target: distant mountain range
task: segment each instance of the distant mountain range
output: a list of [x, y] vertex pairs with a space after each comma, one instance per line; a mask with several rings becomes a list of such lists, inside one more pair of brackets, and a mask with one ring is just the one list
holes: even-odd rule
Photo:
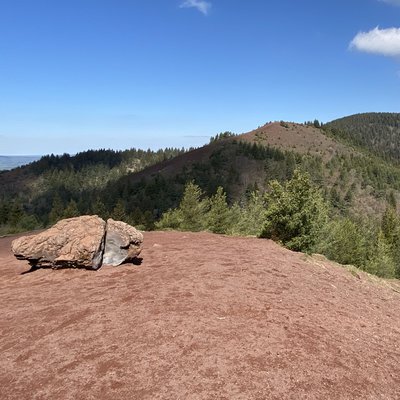
[[10, 170], [14, 168], [22, 166], [38, 160], [42, 157], [40, 156], [4, 156], [0, 155], [0, 171], [5, 170]]

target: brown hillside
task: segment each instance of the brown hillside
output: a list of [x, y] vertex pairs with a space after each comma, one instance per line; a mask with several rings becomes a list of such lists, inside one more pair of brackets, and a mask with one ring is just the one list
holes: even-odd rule
[[[255, 130], [233, 137], [215, 142], [197, 149], [193, 150], [171, 159], [146, 168], [138, 172], [127, 172], [121, 179], [127, 179], [131, 182], [138, 182], [143, 178], [147, 178], [155, 174], [160, 173], [165, 176], [174, 176], [194, 163], [208, 163], [212, 153], [232, 140], [249, 142], [304, 154], [309, 153], [313, 155], [319, 155], [326, 161], [336, 154], [350, 154], [353, 150], [324, 135], [320, 129], [295, 123], [284, 123], [274, 122], [263, 126]], [[27, 166], [16, 170], [1, 172], [0, 177], [0, 184], [10, 192], [27, 191], [36, 191], [35, 186], [39, 180]], [[260, 164], [253, 160], [237, 157], [235, 164], [241, 175], [242, 181], [246, 184], [247, 180], [253, 184], [254, 176], [260, 176], [260, 185], [264, 177], [260, 169]]]
[[355, 399], [400, 399], [400, 294], [397, 286], [346, 269], [323, 260], [288, 251], [269, 241], [252, 238], [225, 237], [206, 233], [146, 232], [142, 265], [104, 268], [96, 272], [77, 270], [40, 270], [26, 274], [27, 263], [15, 260], [10, 252], [11, 237], [0, 239], [0, 383], [2, 399], [130, 399], [273, 399], [277, 400], [294, 399]]
[[[309, 126], [293, 123], [285, 123], [285, 126], [278, 122], [273, 122], [265, 125], [252, 131], [233, 137], [212, 143], [181, 155], [165, 162], [152, 166], [131, 176], [136, 180], [157, 173], [161, 173], [165, 175], [173, 175], [180, 171], [183, 167], [195, 163], [207, 162], [212, 152], [224, 145], [227, 141], [242, 141], [259, 144], [276, 148], [283, 150], [292, 151], [302, 154], [306, 154], [319, 155], [326, 161], [338, 154], [348, 155], [355, 150], [348, 148], [342, 144], [327, 136], [319, 129]], [[242, 173], [245, 173], [245, 168], [242, 168]], [[250, 173], [254, 176], [254, 170]]]
[[273, 122], [250, 132], [239, 136], [240, 140], [248, 141], [271, 146], [284, 150], [293, 151], [302, 154], [308, 153], [321, 156], [324, 160], [328, 160], [336, 154], [341, 155], [348, 155], [352, 150], [324, 134], [322, 130], [313, 127], [295, 123], [287, 123]]

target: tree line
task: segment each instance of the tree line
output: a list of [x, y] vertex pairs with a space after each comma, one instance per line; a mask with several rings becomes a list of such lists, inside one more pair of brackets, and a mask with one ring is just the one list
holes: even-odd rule
[[[318, 251], [340, 262], [351, 263], [371, 270], [373, 256], [385, 252], [390, 255], [385, 258], [397, 266], [398, 243], [397, 222], [396, 216], [392, 234], [383, 224], [380, 231], [376, 229], [386, 213], [397, 215], [393, 206], [390, 210], [386, 205], [395, 203], [400, 191], [400, 169], [397, 165], [372, 154], [334, 154], [328, 160], [316, 155], [285, 151], [256, 143], [242, 142], [234, 137], [227, 141], [222, 137], [216, 141], [206, 159], [185, 164], [171, 173], [165, 174], [159, 169], [152, 169], [152, 173], [136, 173], [147, 166], [183, 153], [181, 149], [169, 149], [157, 152], [130, 150], [134, 157], [126, 157], [130, 153], [105, 151], [99, 154], [86, 151], [76, 159], [71, 156], [48, 156], [41, 160], [41, 168], [34, 164], [37, 179], [31, 181], [27, 190], [19, 190], [16, 182], [10, 191], [5, 184], [0, 195], [0, 234], [31, 230], [50, 226], [60, 219], [87, 214], [96, 214], [102, 217], [123, 220], [141, 229], [149, 230], [166, 225], [165, 218], [169, 218], [171, 227], [175, 226], [180, 229], [180, 214], [173, 211], [179, 209], [188, 182], [193, 182], [201, 191], [200, 198], [208, 200], [201, 207], [214, 210], [211, 214], [207, 211], [208, 225], [204, 228], [219, 233], [253, 235], [260, 236], [259, 215], [269, 215], [268, 220], [273, 221], [279, 213], [286, 214], [291, 223], [282, 227], [291, 236], [290, 230], [299, 231], [309, 224], [306, 215], [298, 214], [293, 218], [290, 207], [278, 211], [266, 204], [280, 204], [272, 195], [287, 192], [298, 169], [307, 173], [310, 184], [317, 187], [322, 198], [319, 202], [303, 204], [304, 213], [313, 205], [319, 209], [327, 208], [328, 222], [314, 225], [326, 230], [314, 244], [306, 245], [307, 237], [286, 239], [278, 229], [281, 223], [270, 227], [263, 223], [263, 236], [277, 239], [290, 248], [303, 251]], [[227, 229], [213, 227], [211, 221], [222, 215], [231, 224]], [[344, 240], [348, 231], [358, 240]], [[294, 221], [303, 221], [305, 226], [294, 225]], [[230, 213], [221, 212], [227, 203]], [[225, 227], [221, 221], [214, 225]], [[393, 219], [386, 216], [384, 221]]]
[[[7, 185], [2, 186], [3, 190], [0, 194], [0, 233], [8, 233], [45, 227], [64, 217], [94, 213], [106, 217], [123, 213], [128, 221], [145, 229], [152, 229], [163, 213], [169, 209], [177, 207], [187, 181], [193, 180], [208, 196], [212, 196], [220, 185], [224, 188], [228, 203], [242, 202], [254, 190], [266, 191], [272, 179], [282, 183], [292, 178], [294, 170], [299, 167], [310, 174], [311, 180], [321, 187], [324, 196], [338, 215], [361, 214], [368, 212], [373, 215], [379, 215], [386, 199], [391, 191], [400, 191], [400, 168], [375, 156], [359, 155], [335, 155], [326, 161], [317, 155], [301, 154], [291, 151], [285, 151], [255, 143], [242, 142], [234, 139], [229, 141], [219, 140], [206, 160], [187, 164], [168, 175], [158, 172], [140, 175], [136, 172], [158, 160], [173, 158], [177, 154], [181, 154], [181, 150], [168, 150], [164, 152], [134, 151], [135, 158], [128, 158], [125, 164], [121, 163], [120, 153], [105, 152], [110, 159], [104, 164], [92, 161], [97, 157], [87, 151], [88, 161], [81, 155], [76, 162], [75, 157], [59, 156], [49, 156], [41, 160], [43, 171], [30, 184], [28, 188], [20, 191], [14, 182], [15, 188], [7, 189]], [[370, 204], [367, 212], [358, 199], [367, 197]], [[49, 168], [43, 168], [44, 163], [49, 163]], [[110, 161], [115, 156], [120, 161]], [[132, 172], [127, 172], [130, 167]]]
[[205, 230], [219, 234], [236, 235], [249, 235], [272, 239], [292, 250], [310, 253], [322, 253], [330, 259], [343, 264], [350, 264], [370, 273], [387, 278], [400, 278], [400, 220], [396, 210], [396, 202], [393, 196], [389, 197], [386, 210], [381, 220], [376, 224], [367, 219], [344, 217], [337, 217], [324, 197], [322, 191], [313, 184], [308, 173], [296, 169], [292, 178], [283, 184], [275, 180], [270, 182], [269, 190], [264, 193], [255, 190], [249, 194], [245, 201], [229, 205], [223, 187], [218, 187], [215, 193], [210, 198], [192, 181], [187, 183], [179, 207], [166, 211], [155, 225], [156, 229], [170, 229], [195, 232]]
[[365, 149], [373, 154], [378, 155], [383, 158], [398, 163], [400, 160], [400, 113], [363, 113], [339, 119], [324, 125], [323, 129], [329, 134], [346, 141], [352, 144]]

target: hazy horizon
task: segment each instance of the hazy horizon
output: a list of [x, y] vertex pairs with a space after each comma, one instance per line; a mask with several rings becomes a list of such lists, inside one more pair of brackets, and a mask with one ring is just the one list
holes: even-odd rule
[[0, 155], [0, 171], [4, 171], [9, 170], [28, 164], [41, 158], [42, 156], [38, 155], [32, 156], [34, 155], [12, 155], [8, 156]]
[[279, 2], [223, 0], [171, 0], [148, 2], [127, 0], [90, 2], [60, 0], [55, 3], [23, 0], [4, 3], [0, 17], [0, 43], [2, 50], [0, 69], [0, 154], [72, 154], [92, 148], [109, 148], [119, 150], [129, 148], [197, 147], [207, 143], [209, 137], [226, 130], [236, 133], [247, 132], [271, 120], [285, 120], [301, 122], [317, 118], [324, 122], [360, 112], [399, 112], [400, 104], [398, 95], [400, 87], [400, 2], [395, 0], [362, 0], [326, 2], [311, 0], [296, 2], [285, 0]]

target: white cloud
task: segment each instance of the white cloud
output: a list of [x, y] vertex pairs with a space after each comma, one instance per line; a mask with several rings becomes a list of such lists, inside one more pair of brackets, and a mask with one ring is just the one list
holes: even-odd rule
[[391, 4], [396, 6], [400, 6], [400, 0], [378, 0], [381, 2], [388, 3], [386, 4]]
[[396, 28], [380, 29], [378, 27], [368, 32], [359, 32], [350, 43], [350, 48], [363, 52], [395, 57], [400, 56], [400, 28]]
[[180, 6], [180, 8], [196, 8], [197, 10], [205, 15], [207, 15], [212, 5], [211, 3], [203, 0], [185, 0]]

